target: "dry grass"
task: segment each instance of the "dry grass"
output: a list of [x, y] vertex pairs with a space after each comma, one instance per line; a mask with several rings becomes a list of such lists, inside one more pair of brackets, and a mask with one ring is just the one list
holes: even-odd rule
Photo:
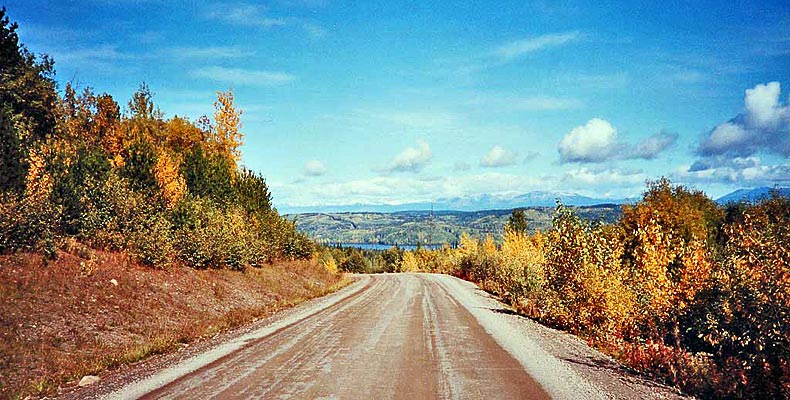
[[124, 255], [116, 253], [70, 251], [75, 254], [60, 253], [57, 261], [47, 264], [39, 255], [27, 254], [0, 256], [0, 398], [16, 398], [57, 394], [58, 387], [74, 385], [79, 377], [176, 349], [180, 343], [188, 343], [252, 321], [308, 299], [323, 295], [339, 287], [344, 281], [314, 262], [286, 262], [241, 272], [225, 270], [198, 270], [175, 267], [165, 270], [156, 270], [134, 265]]

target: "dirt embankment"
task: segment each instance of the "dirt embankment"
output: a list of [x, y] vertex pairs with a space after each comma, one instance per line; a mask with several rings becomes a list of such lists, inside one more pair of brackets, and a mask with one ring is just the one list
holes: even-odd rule
[[171, 351], [186, 344], [262, 317], [310, 298], [325, 294], [342, 284], [343, 279], [313, 262], [302, 261], [278, 263], [262, 268], [250, 268], [243, 272], [224, 270], [197, 270], [181, 267], [158, 270], [134, 265], [122, 254], [102, 252], [78, 252], [74, 254], [60, 253], [57, 261], [45, 262], [40, 255], [28, 254], [0, 256], [0, 398], [9, 398], [56, 394], [59, 388], [74, 386], [80, 377], [139, 360], [153, 354]]

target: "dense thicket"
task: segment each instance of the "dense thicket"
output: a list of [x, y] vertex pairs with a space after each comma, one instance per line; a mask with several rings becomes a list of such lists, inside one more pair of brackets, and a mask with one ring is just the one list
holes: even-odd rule
[[17, 25], [10, 22], [4, 8], [0, 13], [0, 253], [19, 251], [43, 251], [52, 256], [68, 237], [98, 248], [127, 251], [143, 264], [161, 267], [176, 261], [196, 268], [221, 267], [240, 269], [280, 258], [303, 258], [312, 256], [312, 243], [272, 207], [270, 194], [263, 176], [240, 167], [240, 148], [243, 138], [240, 121], [241, 111], [236, 108], [232, 92], [218, 92], [213, 119], [204, 117], [196, 122], [177, 116], [169, 118], [154, 105], [152, 91], [143, 83], [123, 109], [110, 94], [94, 92], [90, 87], [78, 90], [69, 84], [58, 95], [52, 60], [45, 56], [36, 57], [21, 44], [16, 33]]
[[551, 230], [528, 236], [515, 212], [501, 243], [464, 237], [458, 249], [406, 252], [401, 265], [404, 270], [420, 269], [454, 274], [471, 280], [504, 298], [523, 313], [548, 324], [587, 338], [631, 367], [706, 398], [790, 398], [790, 199], [777, 195], [754, 204], [731, 204], [722, 208], [698, 191], [671, 184], [666, 178], [649, 184], [641, 201], [624, 208], [620, 221], [610, 224], [581, 220], [572, 210], [558, 205]]

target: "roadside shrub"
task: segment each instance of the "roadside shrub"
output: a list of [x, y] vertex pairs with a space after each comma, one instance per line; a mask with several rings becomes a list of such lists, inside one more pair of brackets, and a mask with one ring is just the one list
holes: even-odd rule
[[747, 208], [723, 228], [726, 240], [721, 261], [716, 263], [711, 286], [700, 295], [701, 300], [687, 322], [690, 337], [702, 338], [702, 342], [690, 342], [701, 350], [711, 353], [719, 372], [715, 396], [746, 398], [790, 398], [790, 199], [776, 196]]
[[128, 234], [129, 242], [129, 249], [132, 255], [140, 262], [145, 265], [161, 268], [167, 267], [175, 254], [173, 243], [171, 224], [162, 214], [155, 213], [147, 216], [147, 218], [137, 218], [138, 225]]
[[315, 257], [319, 264], [323, 266], [326, 270], [332, 274], [337, 274], [339, 270], [339, 266], [333, 255], [331, 251], [327, 249], [323, 249], [316, 253]]
[[384, 272], [395, 272], [399, 271], [404, 256], [404, 252], [397, 247], [393, 246], [385, 251], [381, 254], [382, 262], [384, 266]]
[[234, 192], [233, 184], [235, 167], [231, 160], [221, 154], [210, 153], [200, 146], [196, 146], [185, 153], [181, 172], [184, 177], [186, 185], [190, 193], [199, 197], [209, 198], [220, 204], [229, 204], [233, 198]]
[[501, 266], [496, 272], [495, 280], [499, 283], [501, 293], [515, 305], [525, 306], [529, 303], [534, 304], [537, 298], [543, 290], [545, 285], [545, 273], [543, 269], [545, 237], [540, 232], [532, 236], [527, 235], [525, 229], [506, 229], [502, 242], [501, 255]]
[[5, 194], [0, 192], [0, 252], [29, 251], [42, 251], [49, 257], [56, 257], [56, 239], [59, 233], [57, 223], [60, 219], [61, 209], [51, 202], [53, 183], [51, 175], [46, 171], [46, 163], [41, 153], [32, 153], [28, 159], [29, 168], [25, 180], [25, 190], [21, 196], [11, 193]]
[[353, 273], [364, 273], [368, 271], [368, 263], [360, 250], [356, 249], [350, 249], [349, 255], [341, 262], [340, 266], [340, 270]]
[[21, 251], [42, 251], [53, 257], [56, 246], [57, 233], [54, 229], [53, 222], [60, 218], [60, 209], [47, 199], [34, 196], [28, 196], [0, 195], [0, 253], [7, 253]]
[[206, 200], [190, 198], [183, 201], [174, 209], [172, 218], [176, 231], [176, 249], [180, 260], [194, 268], [227, 268], [241, 270], [249, 266], [261, 266], [268, 258], [268, 245], [261, 236], [257, 234], [256, 220], [250, 218], [246, 212], [236, 207], [223, 209]]
[[711, 268], [709, 244], [715, 241], [715, 227], [720, 222], [722, 214], [717, 205], [701, 192], [691, 190], [682, 186], [673, 186], [666, 178], [655, 182], [650, 182], [642, 200], [633, 206], [624, 206], [620, 224], [625, 233], [623, 259], [630, 269], [637, 295], [639, 334], [655, 340], [670, 340], [676, 347], [680, 346], [681, 336], [678, 317], [693, 303], [697, 291], [703, 288], [710, 275]]
[[70, 235], [79, 235], [84, 230], [89, 231], [95, 228], [91, 224], [91, 216], [85, 216], [86, 208], [96, 208], [94, 203], [101, 200], [102, 188], [109, 177], [111, 167], [106, 154], [101, 149], [81, 147], [73, 155], [62, 152], [57, 155], [49, 166], [50, 170], [54, 171], [53, 201], [61, 206], [63, 211], [60, 224], [65, 234]]
[[633, 311], [633, 294], [624, 283], [626, 276], [620, 264], [623, 248], [619, 231], [604, 225], [590, 223], [582, 220], [571, 211], [559, 205], [554, 218], [553, 227], [548, 240], [549, 249], [546, 258], [547, 286], [550, 290], [544, 311], [546, 318], [556, 324], [572, 332], [594, 337], [618, 334]]

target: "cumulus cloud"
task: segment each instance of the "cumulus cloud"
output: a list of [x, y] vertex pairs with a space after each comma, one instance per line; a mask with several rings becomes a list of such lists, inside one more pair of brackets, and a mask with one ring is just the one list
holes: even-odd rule
[[763, 165], [758, 157], [729, 157], [717, 156], [695, 161], [692, 165], [681, 166], [671, 175], [674, 180], [697, 183], [732, 183], [754, 185], [762, 185], [785, 184], [790, 181], [790, 164], [768, 165]]
[[496, 144], [488, 153], [484, 155], [480, 161], [480, 166], [484, 167], [493, 168], [503, 167], [513, 165], [517, 162], [518, 154], [512, 151], [506, 149]]
[[593, 118], [584, 125], [575, 128], [563, 137], [558, 147], [562, 163], [578, 162], [583, 163], [598, 163], [613, 159], [653, 159], [677, 141], [678, 134], [661, 131], [645, 138], [635, 147], [619, 140], [616, 128], [607, 121], [599, 118]]
[[593, 118], [584, 125], [574, 128], [571, 132], [564, 136], [559, 145], [558, 150], [560, 154], [562, 162], [602, 162], [612, 157], [620, 150], [621, 146], [618, 142], [616, 129], [607, 121], [599, 118]]
[[304, 174], [308, 176], [321, 176], [326, 174], [327, 170], [326, 166], [322, 162], [318, 160], [310, 160], [305, 164], [304, 169]]
[[781, 87], [779, 82], [771, 82], [766, 84], [758, 84], [754, 88], [745, 90], [744, 103], [745, 112], [725, 122], [719, 124], [703, 137], [697, 150], [698, 154], [704, 157], [724, 156], [731, 157], [745, 157], [759, 152], [772, 153], [790, 157], [790, 106], [781, 104], [780, 98]]
[[395, 172], [420, 172], [429, 162], [432, 157], [432, 153], [429, 144], [423, 140], [417, 140], [416, 147], [408, 147], [404, 149], [392, 159], [389, 166], [383, 171], [388, 173]]
[[536, 151], [529, 151], [524, 157], [524, 162], [525, 164], [531, 161], [536, 159], [539, 155], [540, 157], [540, 153]]

